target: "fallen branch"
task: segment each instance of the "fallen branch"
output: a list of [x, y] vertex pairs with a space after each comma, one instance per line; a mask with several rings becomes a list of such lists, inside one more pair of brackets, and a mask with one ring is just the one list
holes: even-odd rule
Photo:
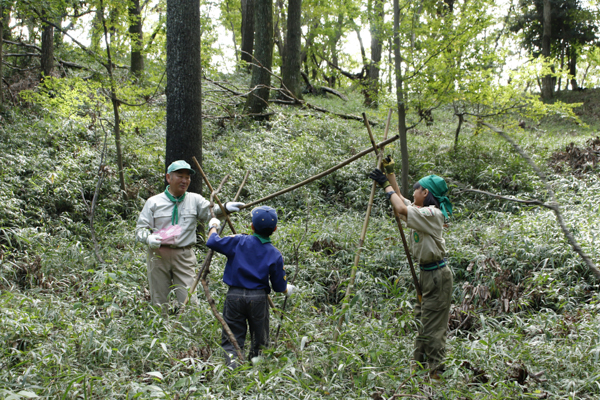
[[[289, 192], [328, 175], [362, 157], [374, 151], [374, 147], [370, 147], [369, 147], [337, 165], [325, 171], [307, 179], [299, 183], [262, 198], [252, 202], [248, 203], [241, 207], [241, 209], [250, 207], [279, 196]], [[375, 147], [382, 148], [391, 143], [399, 139], [399, 134], [392, 137], [379, 143]]]
[[515, 150], [526, 160], [538, 176], [544, 185], [548, 193], [551, 202], [547, 205], [554, 213], [562, 231], [574, 251], [578, 253], [588, 267], [599, 280], [600, 278], [600, 271], [589, 257], [579, 245], [567, 227], [561, 212], [559, 205], [556, 201], [554, 192], [548, 183], [545, 174], [515, 141], [507, 134], [505, 132], [494, 126], [485, 122], [479, 122], [501, 136], [512, 145]]

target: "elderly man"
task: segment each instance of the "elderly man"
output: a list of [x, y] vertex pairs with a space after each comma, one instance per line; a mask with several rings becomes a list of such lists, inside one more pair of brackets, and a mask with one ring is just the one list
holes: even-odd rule
[[[192, 177], [195, 172], [188, 163], [181, 159], [170, 164], [167, 170], [166, 179], [169, 184], [163, 193], [153, 196], [147, 200], [138, 219], [136, 227], [136, 240], [147, 245], [147, 273], [152, 305], [167, 305], [169, 292], [174, 287], [179, 304], [184, 303], [187, 297], [189, 288], [193, 285], [197, 263], [193, 247], [196, 242], [196, 229], [198, 221], [207, 221], [211, 218], [210, 209], [210, 202], [197, 193], [187, 193]], [[244, 204], [239, 202], [227, 202], [225, 207], [229, 213], [239, 211]], [[214, 211], [216, 215], [222, 217], [222, 212], [219, 206], [215, 204]], [[190, 300], [195, 303], [197, 299], [193, 295]]]

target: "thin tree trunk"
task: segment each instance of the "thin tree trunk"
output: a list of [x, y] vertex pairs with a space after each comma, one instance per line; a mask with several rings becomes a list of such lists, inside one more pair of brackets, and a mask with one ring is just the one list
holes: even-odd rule
[[[543, 26], [542, 49], [542, 55], [548, 60], [549, 60], [551, 48], [551, 0], [543, 0]], [[549, 74], [544, 77], [542, 83], [542, 98], [545, 100], [551, 99], [553, 96], [553, 76]]]
[[3, 106], [3, 91], [2, 87], [3, 83], [3, 52], [4, 18], [4, 9], [1, 1], [0, 4], [0, 111]]
[[131, 74], [139, 76], [143, 72], [144, 68], [143, 41], [143, 31], [140, 0], [131, 0], [129, 10], [129, 29], [131, 44], [131, 49], [130, 70]]
[[406, 112], [404, 100], [403, 81], [401, 66], [402, 60], [400, 53], [400, 33], [399, 29], [400, 15], [399, 0], [394, 0], [393, 4], [394, 10], [394, 44], [396, 87], [396, 91], [398, 114], [398, 128], [399, 132], [402, 162], [401, 181], [401, 192], [405, 198], [409, 198], [408, 174], [409, 164], [407, 140], [406, 117]]
[[54, 26], [47, 24], [43, 24], [43, 28], [41, 38], [41, 72], [42, 74], [41, 79], [43, 80], [45, 76], [50, 76], [53, 70], [54, 64]]
[[119, 103], [116, 92], [116, 83], [113, 74], [113, 66], [110, 43], [108, 37], [108, 30], [104, 16], [104, 9], [102, 0], [101, 0], [100, 5], [101, 21], [103, 29], [107, 55], [107, 60], [106, 67], [109, 75], [110, 83], [110, 95], [114, 116], [114, 126], [115, 144], [117, 155], [117, 161], [118, 173], [122, 195], [124, 199], [128, 198], [125, 184], [122, 152], [121, 143], [120, 120]]
[[253, 63], [258, 65], [253, 65], [252, 69], [251, 86], [252, 91], [248, 96], [245, 108], [248, 113], [253, 114], [262, 114], [267, 107], [270, 91], [271, 76], [270, 72], [272, 67], [273, 53], [273, 5], [272, 0], [254, 0], [255, 7], [254, 12], [255, 19], [254, 24], [256, 28], [255, 36], [256, 42]]
[[282, 77], [283, 85], [298, 99], [302, 99], [301, 76], [301, 8], [302, 0], [289, 0], [287, 22], [286, 37], [283, 56], [282, 73]]
[[[234, 52], [236, 59], [236, 63], [240, 62], [239, 61], [238, 47], [235, 34], [236, 32], [234, 24], [232, 19], [230, 19], [230, 23], [232, 32], [232, 37], [234, 48]], [[226, 0], [225, 4], [226, 8], [228, 14], [231, 15], [231, 11], [229, 7], [229, 0]]]
[[254, 5], [255, 0], [241, 0], [242, 12], [242, 21], [241, 34], [242, 38], [241, 49], [241, 61], [252, 62], [254, 43]]
[[[167, 118], [166, 151], [165, 162], [167, 167], [173, 161], [181, 159], [191, 162], [193, 157], [197, 156], [202, 164], [202, 134], [201, 81], [200, 4], [199, 0], [167, 1]], [[202, 186], [202, 179], [200, 174], [194, 174], [189, 188], [190, 192], [200, 193]]]
[[575, 46], [571, 45], [570, 49], [569, 66], [569, 72], [572, 77], [570, 82], [571, 84], [571, 88], [573, 91], [578, 90], [578, 86], [576, 78], [576, 74], [577, 56], [578, 58], [577, 50]]
[[373, 0], [372, 10], [370, 10], [370, 22], [371, 44], [371, 60], [368, 67], [367, 80], [365, 90], [364, 106], [377, 108], [378, 104], [379, 83], [380, 71], [380, 65], [382, 53], [383, 10], [383, 0]]

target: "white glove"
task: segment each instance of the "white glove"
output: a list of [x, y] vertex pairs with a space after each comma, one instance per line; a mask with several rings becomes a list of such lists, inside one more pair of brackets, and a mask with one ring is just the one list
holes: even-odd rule
[[162, 239], [159, 235], [153, 234], [152, 234], [147, 237], [147, 241], [149, 248], [154, 249], [156, 249], [160, 247]]
[[219, 229], [221, 225], [221, 221], [220, 220], [216, 218], [212, 218], [209, 222], [208, 224], [209, 228], [214, 228], [218, 230]]
[[239, 202], [227, 202], [225, 205], [225, 207], [229, 213], [238, 212], [240, 211], [240, 207], [245, 205], [245, 203]]
[[285, 293], [286, 296], [288, 297], [292, 295], [292, 294], [298, 290], [299, 289], [295, 286], [291, 284], [287, 284], [287, 289]]

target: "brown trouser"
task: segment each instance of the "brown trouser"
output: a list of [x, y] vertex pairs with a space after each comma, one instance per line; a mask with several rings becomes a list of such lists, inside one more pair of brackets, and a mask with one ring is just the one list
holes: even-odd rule
[[451, 302], [453, 280], [452, 271], [446, 266], [437, 270], [420, 272], [420, 284], [422, 292], [422, 303], [417, 302], [415, 309], [415, 318], [420, 324], [415, 342], [414, 359], [423, 365], [427, 362], [427, 367], [432, 370], [443, 369], [443, 361], [445, 353], [446, 336]]
[[[185, 248], [171, 248], [167, 246], [162, 246], [157, 249], [149, 249], [147, 255], [147, 273], [152, 304], [156, 305], [163, 304], [168, 304], [168, 296], [171, 289], [174, 288], [176, 293], [177, 299], [180, 304], [184, 303], [188, 294], [188, 289], [192, 286], [195, 279], [195, 271], [197, 264], [196, 256], [191, 245]], [[196, 296], [191, 295], [190, 302], [197, 303]]]

